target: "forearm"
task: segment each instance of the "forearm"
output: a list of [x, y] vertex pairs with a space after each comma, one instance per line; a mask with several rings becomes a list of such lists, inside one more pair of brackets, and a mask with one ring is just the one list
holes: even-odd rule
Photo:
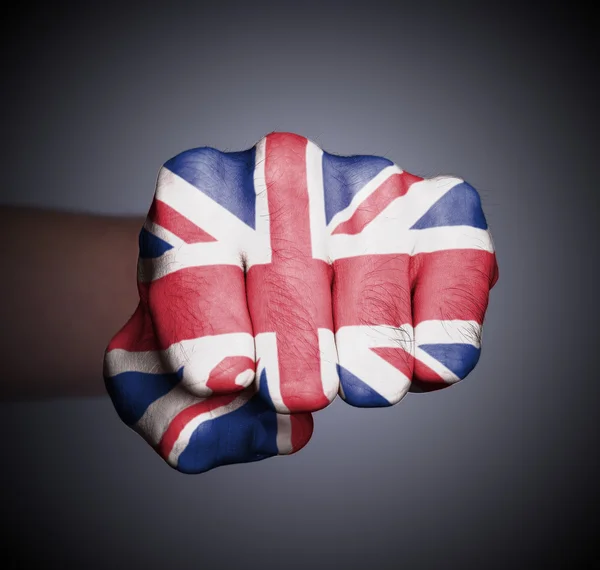
[[136, 264], [138, 252], [138, 234], [144, 219], [68, 213], [20, 207], [0, 207], [0, 241], [3, 245], [2, 274], [0, 281], [0, 311], [2, 327], [0, 382], [0, 399], [25, 399], [68, 396], [90, 396], [103, 394], [102, 363], [104, 350], [111, 338], [125, 323], [134, 311], [139, 300], [136, 284]]

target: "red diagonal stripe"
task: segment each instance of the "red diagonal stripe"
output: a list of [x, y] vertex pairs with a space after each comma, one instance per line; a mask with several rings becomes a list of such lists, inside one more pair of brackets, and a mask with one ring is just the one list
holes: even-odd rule
[[215, 238], [206, 232], [165, 203], [154, 197], [148, 216], [152, 221], [166, 229], [184, 241], [189, 244], [196, 243], [217, 241]]
[[403, 172], [392, 175], [386, 180], [369, 196], [363, 201], [353, 214], [351, 218], [337, 226], [331, 235], [340, 234], [347, 234], [351, 235], [358, 234], [384, 210], [391, 202], [397, 198], [405, 195], [412, 184], [424, 179], [406, 172]]
[[238, 397], [238, 393], [220, 396], [212, 396], [209, 398], [182, 410], [172, 421], [156, 447], [157, 452], [165, 459], [167, 459], [172, 450], [174, 445], [185, 426], [193, 419], [201, 414], [229, 404]]
[[411, 379], [413, 386], [417, 386], [423, 391], [428, 392], [444, 388], [450, 385], [440, 375], [414, 356], [400, 348], [390, 347], [371, 348], [371, 350]]

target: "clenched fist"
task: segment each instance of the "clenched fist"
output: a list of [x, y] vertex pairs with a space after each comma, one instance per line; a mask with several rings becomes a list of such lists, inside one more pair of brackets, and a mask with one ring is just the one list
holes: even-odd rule
[[407, 173], [386, 158], [371, 156], [337, 156], [324, 151], [305, 138], [291, 133], [270, 133], [249, 150], [226, 153], [207, 147], [186, 151], [169, 160], [160, 171], [150, 213], [140, 233], [138, 275], [140, 302], [134, 315], [107, 347], [104, 372], [107, 388], [121, 418], [144, 437], [173, 467], [186, 472], [200, 472], [222, 464], [255, 460], [299, 450], [312, 436], [312, 412], [325, 408], [338, 393], [347, 403], [363, 407], [389, 406], [398, 402], [408, 391], [427, 391], [448, 386], [465, 377], [474, 367], [480, 355], [481, 328], [491, 288], [499, 277], [493, 245], [477, 192], [465, 181], [452, 177], [423, 178]]

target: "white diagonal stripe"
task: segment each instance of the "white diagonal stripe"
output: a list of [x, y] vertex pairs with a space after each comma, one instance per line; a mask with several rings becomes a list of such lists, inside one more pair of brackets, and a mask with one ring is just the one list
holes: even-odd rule
[[413, 328], [407, 324], [401, 327], [379, 326], [347, 326], [339, 328], [335, 335], [340, 364], [350, 372], [366, 383], [379, 394], [391, 402], [397, 402], [404, 397], [410, 387], [411, 379], [391, 364], [373, 352], [370, 348], [380, 348], [384, 347], [401, 348], [409, 354], [413, 354], [414, 342]]
[[177, 386], [163, 396], [154, 401], [146, 410], [143, 415], [133, 427], [139, 433], [153, 446], [157, 446], [172, 421], [181, 411], [191, 406], [204, 401], [204, 398], [196, 397], [191, 394], [181, 386]]

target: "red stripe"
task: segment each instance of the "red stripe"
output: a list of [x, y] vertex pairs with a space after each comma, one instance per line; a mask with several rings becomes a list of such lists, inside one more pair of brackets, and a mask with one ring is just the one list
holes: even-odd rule
[[473, 249], [460, 249], [418, 254], [412, 257], [407, 254], [394, 254], [359, 256], [334, 261], [333, 311], [336, 332], [341, 326], [362, 325], [381, 325], [398, 326], [405, 323], [416, 325], [425, 320], [473, 320], [482, 324], [488, 301], [490, 287], [494, 284], [497, 268], [495, 254], [486, 251]]
[[334, 261], [333, 312], [336, 331], [343, 326], [372, 325], [385, 325], [398, 326], [412, 323], [409, 275], [410, 255], [370, 255], [345, 258]]
[[215, 265], [184, 268], [147, 284], [147, 297], [155, 330], [160, 348], [165, 349], [175, 342], [211, 335], [242, 332], [252, 333], [252, 324], [247, 310], [244, 274], [240, 267], [228, 265]]
[[392, 175], [387, 179], [368, 197], [361, 203], [354, 213], [351, 218], [337, 226], [331, 235], [340, 234], [354, 235], [359, 233], [371, 222], [391, 203], [397, 198], [405, 195], [412, 184], [424, 179], [406, 172], [403, 172]]
[[268, 198], [272, 260], [269, 264], [251, 266], [246, 277], [249, 307], [255, 334], [271, 331], [276, 332], [282, 400], [290, 411], [317, 411], [330, 403], [323, 392], [317, 327], [332, 328], [330, 287], [333, 269], [325, 261], [312, 259], [312, 251], [306, 165], [306, 149], [308, 142], [304, 137], [287, 133], [275, 133], [267, 136], [265, 170]]
[[196, 243], [217, 241], [215, 238], [165, 203], [154, 197], [148, 216], [152, 221], [166, 229], [184, 241], [189, 244]]
[[288, 133], [275, 133], [267, 136], [265, 153], [266, 157], [265, 174], [268, 191], [268, 204], [270, 219], [271, 243], [274, 263], [289, 263], [292, 246], [294, 259], [311, 259], [312, 255], [306, 161], [307, 138]]
[[167, 459], [172, 450], [174, 445], [185, 426], [193, 419], [201, 414], [229, 404], [238, 397], [238, 394], [230, 394], [232, 395], [213, 396], [203, 401], [186, 408], [176, 415], [163, 435], [160, 441], [156, 447], [157, 452], [165, 459]]
[[411, 269], [413, 287], [413, 317], [415, 325], [425, 320], [473, 320], [482, 325], [489, 299], [489, 292], [496, 274], [496, 261], [495, 254], [483, 250], [469, 249], [445, 250], [415, 255], [412, 260]]

